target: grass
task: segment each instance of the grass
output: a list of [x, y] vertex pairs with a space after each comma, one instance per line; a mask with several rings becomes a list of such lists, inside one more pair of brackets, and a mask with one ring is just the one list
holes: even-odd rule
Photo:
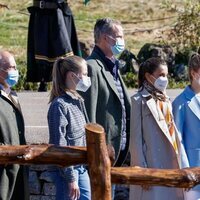
[[[95, 23], [98, 18], [109, 17], [122, 21], [124, 29], [127, 48], [137, 55], [140, 48], [147, 42], [158, 42], [163, 34], [163, 28], [173, 25], [175, 18], [158, 21], [140, 22], [147, 20], [161, 18], [174, 15], [174, 14], [161, 7], [164, 0], [91, 0], [87, 6], [84, 5], [82, 0], [78, 1], [68, 1], [74, 15], [78, 36], [81, 41], [93, 43], [93, 28]], [[27, 7], [32, 4], [32, 0], [21, 0], [17, 1], [11, 0], [1, 0], [1, 4], [7, 5], [10, 9], [0, 8], [0, 49], [5, 49], [13, 52], [16, 58], [16, 59], [20, 69], [21, 67], [24, 74], [26, 71], [26, 60], [27, 38], [27, 33], [29, 17]], [[160, 29], [155, 29], [153, 28], [164, 27]], [[149, 31], [140, 31], [145, 29]], [[173, 2], [181, 2], [176, 0]]]

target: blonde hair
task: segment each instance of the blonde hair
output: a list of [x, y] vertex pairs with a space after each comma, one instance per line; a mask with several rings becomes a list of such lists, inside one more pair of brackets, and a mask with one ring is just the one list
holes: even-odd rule
[[66, 86], [66, 74], [70, 71], [76, 73], [80, 72], [81, 68], [85, 65], [87, 65], [86, 61], [82, 58], [77, 56], [70, 56], [68, 57], [62, 57], [56, 60], [53, 67], [52, 76], [52, 88], [50, 94], [50, 98], [49, 103], [53, 101], [53, 99], [61, 95], [67, 91], [68, 89]]
[[200, 69], [200, 55], [197, 53], [193, 53], [190, 58], [188, 64], [189, 69], [188, 67], [189, 73], [189, 79], [192, 81], [191, 69], [192, 70], [196, 72]]

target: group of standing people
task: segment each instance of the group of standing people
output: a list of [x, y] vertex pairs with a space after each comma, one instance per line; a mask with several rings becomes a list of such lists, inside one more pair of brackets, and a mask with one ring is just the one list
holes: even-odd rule
[[[111, 144], [114, 147], [116, 156], [114, 166], [121, 166], [126, 159], [127, 154], [130, 149], [131, 156], [131, 165], [148, 168], [169, 169], [178, 169], [188, 167], [199, 166], [198, 147], [199, 147], [198, 132], [200, 125], [199, 117], [200, 101], [199, 93], [200, 91], [200, 57], [197, 53], [191, 57], [189, 63], [189, 75], [191, 83], [179, 97], [173, 102], [173, 108], [170, 100], [166, 93], [166, 89], [168, 85], [168, 68], [166, 63], [160, 58], [150, 58], [140, 65], [138, 77], [139, 89], [137, 93], [131, 97], [131, 103], [125, 86], [119, 72], [119, 64], [116, 55], [120, 54], [124, 49], [125, 45], [123, 31], [122, 27], [119, 21], [114, 20], [107, 18], [97, 20], [94, 29], [94, 34], [95, 46], [92, 53], [87, 59], [87, 69], [84, 74], [79, 71], [74, 71], [74, 65], [65, 73], [64, 78], [54, 71], [59, 70], [64, 73], [61, 67], [58, 63], [67, 63], [71, 58], [67, 58], [59, 59], [54, 66], [53, 77], [53, 90], [55, 99], [52, 103], [49, 110], [48, 116], [50, 132], [50, 142], [58, 144], [70, 145], [71, 138], [75, 144], [78, 140], [80, 145], [85, 145], [84, 124], [88, 122], [93, 122], [98, 123], [104, 127], [107, 144]], [[137, 186], [131, 186], [130, 191], [130, 200], [155, 200], [166, 199], [179, 200], [183, 199], [196, 200], [200, 198], [200, 192], [198, 192], [198, 186], [188, 192], [178, 188]], [[81, 179], [74, 176], [74, 187], [71, 187], [67, 193], [72, 194], [76, 190], [78, 196], [85, 194], [80, 188], [84, 186], [89, 198], [90, 189], [89, 182], [81, 185]], [[59, 80], [63, 80], [64, 88], [58, 85], [62, 90], [62, 96], [55, 89], [55, 83]], [[66, 98], [68, 95], [73, 96], [76, 90], [80, 91], [76, 98], [80, 99], [74, 103], [74, 98]], [[80, 119], [77, 127], [72, 128], [75, 120]], [[79, 174], [74, 169], [70, 168], [74, 174]], [[69, 110], [75, 111], [74, 104], [78, 110], [75, 113]], [[68, 88], [70, 82], [73, 88]], [[87, 173], [87, 180], [89, 181], [89, 177]], [[78, 112], [81, 116], [76, 116]], [[72, 130], [68, 132], [68, 127]], [[60, 143], [57, 141], [60, 137]], [[70, 187], [72, 183], [68, 183]]]
[[[115, 159], [114, 166], [121, 166], [126, 159], [129, 149], [131, 154], [131, 165], [147, 168], [176, 169], [187, 167], [200, 166], [199, 151], [200, 147], [198, 135], [200, 127], [200, 55], [196, 54], [192, 55], [189, 62], [189, 71], [190, 85], [175, 100], [172, 105], [166, 93], [168, 82], [168, 69], [166, 63], [159, 58], [150, 58], [140, 65], [138, 77], [139, 91], [130, 98], [119, 72], [119, 63], [116, 56], [124, 50], [125, 46], [123, 29], [120, 22], [109, 18], [98, 19], [94, 28], [95, 46], [92, 53], [86, 61], [80, 57], [76, 56], [61, 57], [55, 61], [52, 74], [52, 87], [50, 97], [50, 105], [48, 113], [49, 143], [64, 146], [86, 146], [85, 124], [91, 122], [98, 123], [104, 127], [107, 144], [111, 144], [115, 150]], [[10, 89], [17, 81], [18, 75], [16, 64], [8, 52], [0, 52], [0, 85], [1, 89], [0, 104], [0, 141], [2, 145], [10, 144], [15, 145], [25, 144], [23, 118], [17, 102]], [[48, 169], [56, 186], [56, 200], [91, 200], [90, 182], [87, 167], [83, 165], [60, 168], [52, 166]], [[5, 165], [0, 167], [0, 199], [6, 200], [15, 199], [28, 199], [26, 191], [22, 193], [22, 181], [26, 187], [25, 176], [26, 168], [18, 165]], [[162, 199], [179, 200], [185, 199], [196, 200], [200, 198], [200, 190], [198, 186], [188, 192], [177, 188], [137, 186], [130, 186], [130, 200], [158, 200]], [[18, 198], [14, 195], [25, 195]]]
[[[130, 142], [131, 162], [131, 166], [138, 166], [150, 168], [171, 169], [175, 169], [189, 167], [200, 167], [199, 157], [200, 141], [199, 137], [200, 127], [200, 55], [195, 53], [189, 58], [188, 71], [190, 83], [180, 95], [176, 97], [171, 106], [171, 103], [166, 93], [166, 89], [168, 84], [168, 70], [165, 62], [158, 58], [151, 58], [145, 61], [140, 67], [138, 76], [139, 86], [139, 90], [131, 99], [132, 105], [131, 110], [131, 138]], [[197, 186], [187, 192], [181, 189], [162, 187], [151, 187], [131, 186], [130, 195], [130, 200], [136, 200], [140, 199], [145, 200], [150, 199], [154, 200], [165, 199], [177, 200], [179, 199], [196, 200], [200, 199], [200, 187]]]
[[[120, 22], [106, 18], [97, 20], [94, 29], [95, 46], [92, 53], [86, 61], [80, 57], [72, 56], [58, 59], [55, 63], [53, 68], [52, 79], [53, 84], [50, 99], [51, 104], [48, 113], [48, 119], [50, 138], [49, 142], [57, 145], [82, 146], [86, 146], [84, 125], [89, 122], [98, 123], [104, 127], [106, 134], [106, 141], [114, 147], [116, 156], [114, 166], [121, 166], [125, 160], [129, 149], [130, 128], [130, 101], [126, 88], [118, 71], [118, 61], [115, 56], [123, 51], [125, 46], [123, 30], [121, 26]], [[58, 168], [51, 174], [55, 181], [57, 190], [56, 195], [56, 200], [67, 199], [72, 200], [77, 199], [84, 200], [91, 199], [90, 185], [88, 173], [85, 166], [81, 165], [62, 169]]]

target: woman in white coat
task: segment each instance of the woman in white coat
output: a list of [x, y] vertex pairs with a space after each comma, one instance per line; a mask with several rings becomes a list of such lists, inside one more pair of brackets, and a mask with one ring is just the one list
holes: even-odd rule
[[[132, 103], [131, 120], [131, 138], [130, 142], [131, 162], [131, 166], [138, 166], [146, 168], [173, 169], [177, 169], [188, 166], [187, 158], [180, 138], [174, 123], [172, 114], [171, 103], [166, 95], [166, 89], [168, 82], [167, 76], [168, 74], [168, 69], [166, 63], [159, 58], [150, 58], [140, 66], [138, 79], [139, 83], [139, 90], [131, 99]], [[130, 193], [130, 200], [184, 200], [184, 193], [183, 189], [157, 186], [151, 187], [131, 186]]]
[[[189, 72], [190, 85], [188, 85], [180, 95], [174, 100], [173, 105], [173, 110], [175, 122], [177, 127], [181, 134], [183, 139], [183, 143], [188, 157], [190, 167], [200, 167], [200, 136], [199, 138], [200, 130], [200, 55], [196, 53], [192, 55], [190, 59], [188, 64]], [[187, 192], [187, 200], [200, 200], [200, 184]]]

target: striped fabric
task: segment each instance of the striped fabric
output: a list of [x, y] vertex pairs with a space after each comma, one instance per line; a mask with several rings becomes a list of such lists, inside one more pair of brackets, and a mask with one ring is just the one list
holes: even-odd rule
[[124, 95], [121, 83], [119, 78], [114, 78], [114, 80], [117, 90], [119, 94], [120, 100], [122, 107], [122, 122], [121, 137], [121, 150], [124, 150], [126, 146], [127, 139], [126, 128], [126, 111], [124, 99]]
[[[86, 140], [85, 129], [84, 127], [86, 123], [86, 116], [87, 116], [83, 100], [75, 96], [71, 93], [69, 92], [65, 92], [67, 93], [63, 95], [54, 99], [49, 108], [48, 115], [49, 137], [49, 143], [52, 144], [63, 146], [86, 146]], [[75, 176], [73, 168], [73, 166], [71, 166], [66, 168], [62, 168], [62, 170], [64, 170], [63, 174], [65, 177], [69, 182], [73, 182], [75, 180]]]
[[175, 149], [176, 154], [178, 154], [178, 148], [176, 139], [176, 135], [174, 134], [176, 134], [173, 120], [172, 115], [170, 111], [169, 106], [167, 102], [159, 101], [158, 99], [159, 106], [163, 114], [168, 127], [171, 138], [171, 141], [173, 145], [174, 151]]

